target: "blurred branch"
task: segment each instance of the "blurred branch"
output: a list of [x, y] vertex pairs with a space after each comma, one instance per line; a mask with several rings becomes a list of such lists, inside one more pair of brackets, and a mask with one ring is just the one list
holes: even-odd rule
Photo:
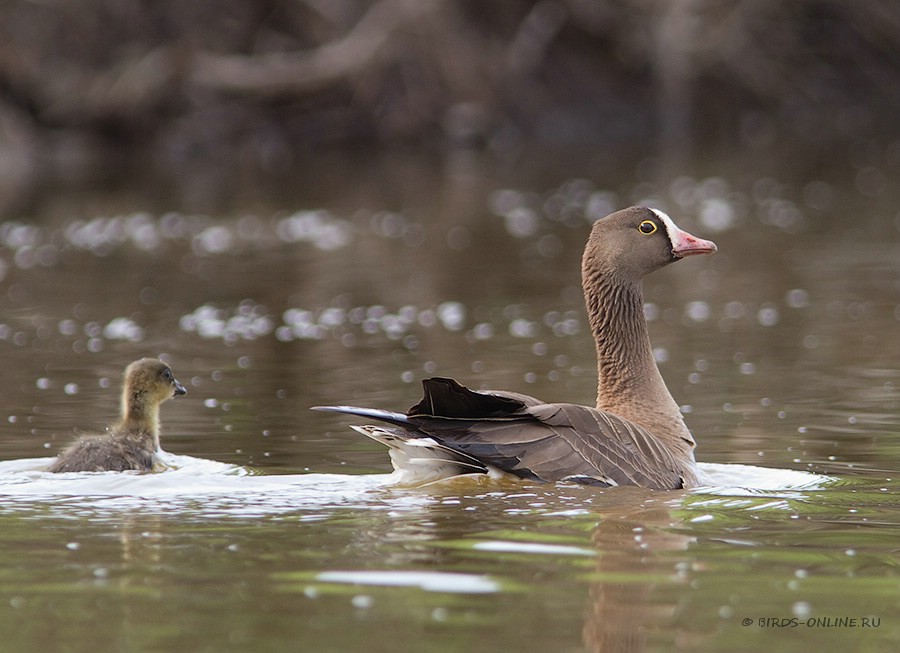
[[250, 93], [261, 95], [299, 94], [314, 92], [347, 78], [368, 66], [386, 46], [396, 31], [433, 10], [437, 3], [433, 0], [382, 0], [371, 7], [346, 35], [310, 51], [294, 53], [278, 52], [246, 56], [234, 55], [218, 55], [206, 52], [196, 56], [190, 78], [192, 83], [222, 91]]
[[102, 72], [88, 71], [81, 69], [60, 69], [47, 71], [40, 77], [40, 87], [35, 93], [41, 100], [44, 116], [53, 120], [64, 120], [75, 123], [131, 114], [150, 109], [169, 93], [177, 82], [180, 61], [183, 57], [179, 47], [163, 46], [141, 55], [121, 62], [111, 70]]
[[520, 22], [515, 35], [507, 49], [506, 55], [509, 71], [521, 74], [528, 73], [538, 67], [543, 60], [550, 45], [559, 33], [568, 17], [568, 12], [565, 7], [553, 0], [541, 0], [530, 10]]
[[[0, 4], [0, 101], [18, 117], [0, 136], [27, 129], [40, 166], [55, 143], [86, 143], [131, 155], [168, 157], [162, 167], [229, 148], [243, 148], [265, 162], [314, 145], [397, 139], [513, 148], [519, 138], [577, 146], [627, 147], [668, 133], [686, 142], [742, 133], [749, 114], [763, 126], [757, 133], [797, 133], [799, 124], [817, 142], [827, 135], [844, 138], [867, 129], [893, 129], [900, 96], [900, 5], [876, 0], [759, 0], [737, 3], [727, 0], [503, 0], [154, 0], [84, 0], [78, 3], [3, 0]], [[832, 128], [835, 115], [845, 115], [840, 134]], [[110, 161], [105, 149], [96, 160]]]

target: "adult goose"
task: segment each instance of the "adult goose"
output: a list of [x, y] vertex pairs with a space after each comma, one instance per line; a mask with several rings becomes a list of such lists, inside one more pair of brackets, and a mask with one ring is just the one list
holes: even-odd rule
[[381, 421], [387, 425], [351, 427], [389, 447], [397, 484], [418, 485], [462, 475], [508, 476], [547, 482], [564, 480], [599, 486], [631, 485], [654, 489], [687, 489], [699, 485], [693, 450], [696, 444], [659, 372], [653, 356], [643, 312], [642, 277], [686, 256], [715, 253], [716, 245], [679, 229], [663, 211], [642, 207], [631, 207], [612, 214], [594, 223], [582, 258], [582, 286], [598, 359], [598, 390], [596, 408], [566, 403], [547, 403], [526, 395], [504, 391], [473, 391], [449, 378], [424, 379], [424, 398], [404, 414], [349, 406], [321, 406], [314, 409], [346, 413]]
[[144, 358], [130, 364], [125, 370], [122, 394], [120, 419], [103, 435], [83, 436], [62, 453], [47, 469], [51, 472], [85, 472], [134, 470], [144, 472], [152, 471], [159, 448], [159, 410], [162, 403], [173, 397], [186, 394], [186, 390], [175, 378], [170, 367], [161, 360], [150, 358]]

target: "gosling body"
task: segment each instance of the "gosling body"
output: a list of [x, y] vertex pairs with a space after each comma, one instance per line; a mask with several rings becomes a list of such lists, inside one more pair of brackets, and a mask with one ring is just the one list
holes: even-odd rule
[[160, 405], [173, 397], [186, 394], [184, 386], [178, 382], [169, 366], [160, 360], [151, 358], [144, 358], [129, 365], [125, 370], [121, 401], [121, 417], [104, 435], [82, 436], [59, 456], [47, 470], [54, 473], [65, 472], [134, 471], [147, 472], [152, 471], [159, 448], [160, 423], [159, 418]]

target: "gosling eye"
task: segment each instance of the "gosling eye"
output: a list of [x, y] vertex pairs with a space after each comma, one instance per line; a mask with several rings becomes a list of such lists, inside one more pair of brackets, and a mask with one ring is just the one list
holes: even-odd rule
[[658, 227], [657, 227], [656, 223], [650, 220], [645, 220], [640, 223], [638, 227], [639, 231], [644, 235], [648, 235], [652, 234], [657, 231]]
[[171, 381], [173, 379], [173, 375], [170, 369], [167, 368], [163, 370], [162, 374], [163, 378], [167, 381]]

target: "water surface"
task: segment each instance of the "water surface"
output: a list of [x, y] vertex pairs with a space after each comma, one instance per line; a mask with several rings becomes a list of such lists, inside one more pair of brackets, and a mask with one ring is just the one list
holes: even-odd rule
[[[889, 191], [861, 193], [851, 171], [816, 174], [755, 169], [753, 162], [729, 160], [684, 168], [675, 176], [648, 173], [646, 162], [615, 172], [597, 160], [517, 173], [474, 158], [444, 163], [380, 161], [366, 174], [332, 167], [285, 197], [238, 197], [223, 209], [198, 211], [183, 196], [102, 194], [48, 200], [29, 215], [0, 224], [0, 350], [3, 356], [0, 455], [0, 620], [5, 650], [322, 650], [788, 651], [803, 645], [866, 651], [895, 651], [900, 644], [900, 581], [896, 569], [900, 448], [900, 233]], [[347, 428], [349, 417], [309, 412], [311, 405], [345, 403], [403, 410], [419, 399], [418, 378], [451, 375], [474, 388], [506, 388], [557, 401], [593, 403], [596, 371], [579, 288], [579, 257], [591, 218], [642, 199], [669, 211], [681, 227], [718, 242], [719, 255], [678, 263], [646, 279], [647, 314], [660, 368], [698, 441], [698, 458], [716, 483], [688, 494], [524, 484], [395, 490], [382, 484], [390, 469], [386, 451]], [[163, 406], [163, 442], [179, 469], [155, 475], [47, 475], [34, 469], [70, 441], [75, 429], [99, 430], [115, 418], [120, 371], [143, 355], [164, 355], [189, 393]], [[731, 464], [784, 470], [755, 473]]]

